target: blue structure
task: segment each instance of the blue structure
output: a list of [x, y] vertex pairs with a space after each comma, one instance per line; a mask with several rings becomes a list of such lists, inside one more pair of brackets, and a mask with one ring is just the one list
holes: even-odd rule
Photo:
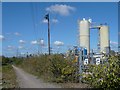
[[83, 50], [83, 54], [86, 55], [87, 55], [87, 49], [85, 47]]

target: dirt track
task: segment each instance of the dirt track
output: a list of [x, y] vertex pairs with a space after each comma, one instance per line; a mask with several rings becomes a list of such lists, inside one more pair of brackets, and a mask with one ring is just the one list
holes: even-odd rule
[[60, 88], [60, 86], [55, 85], [48, 83], [46, 83], [39, 79], [37, 77], [30, 74], [15, 66], [13, 66], [14, 69], [16, 73], [17, 77], [17, 81], [19, 85], [20, 88]]

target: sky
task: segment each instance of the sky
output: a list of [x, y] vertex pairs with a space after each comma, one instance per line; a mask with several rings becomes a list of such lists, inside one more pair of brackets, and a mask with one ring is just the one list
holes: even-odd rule
[[[63, 53], [73, 46], [78, 45], [78, 33], [79, 35], [78, 28], [78, 20], [82, 20], [82, 18], [86, 18], [87, 19], [91, 18], [92, 20], [92, 25], [97, 25], [106, 23], [109, 25], [110, 29], [110, 40], [111, 46], [113, 50], [117, 50], [118, 40], [118, 3], [116, 2], [108, 2], [104, 3], [92, 2], [76, 2], [78, 3], [72, 2], [48, 2], [50, 3], [39, 2], [33, 3], [27, 2], [11, 3], [6, 2], [2, 3], [2, 33], [0, 33], [0, 43], [2, 43], [2, 53], [0, 53], [6, 56], [14, 56], [18, 53], [24, 54], [29, 53], [34, 53], [41, 52], [45, 53], [48, 51], [47, 48], [47, 22], [44, 18], [44, 17], [48, 12], [50, 15], [50, 30], [51, 42], [52, 52], [61, 52]], [[97, 50], [98, 36], [97, 30], [91, 30], [90, 33], [90, 43], [91, 49]]]

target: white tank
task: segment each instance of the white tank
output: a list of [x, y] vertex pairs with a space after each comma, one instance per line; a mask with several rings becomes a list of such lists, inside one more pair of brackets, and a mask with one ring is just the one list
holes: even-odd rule
[[109, 27], [105, 25], [102, 25], [100, 28], [100, 52], [102, 53], [106, 53], [106, 48], [109, 48]]
[[79, 38], [80, 42], [80, 46], [86, 48], [87, 50], [87, 54], [91, 53], [90, 52], [90, 22], [87, 20], [84, 19], [80, 21], [79, 24], [80, 40]]

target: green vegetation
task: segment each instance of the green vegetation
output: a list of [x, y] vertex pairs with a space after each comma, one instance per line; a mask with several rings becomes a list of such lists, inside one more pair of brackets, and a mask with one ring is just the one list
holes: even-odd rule
[[2, 57], [0, 57], [0, 90], [2, 87]]
[[2, 69], [2, 88], [17, 88], [18, 86], [16, 80], [15, 72], [14, 71], [11, 65], [5, 65], [7, 66], [3, 66]]
[[[5, 56], [2, 56], [2, 66], [4, 66], [4, 65], [10, 65], [10, 64], [20, 64], [20, 63], [23, 63], [21, 62], [23, 60], [23, 58], [16, 58], [16, 57], [5, 57]], [[21, 60], [21, 61], [20, 60]]]
[[0, 66], [0, 90], [2, 87], [2, 66]]
[[[22, 68], [23, 68], [27, 71], [34, 74], [34, 75], [38, 76], [43, 79], [50, 82], [65, 83], [77, 83], [79, 79], [78, 80], [79, 74], [76, 72], [78, 72], [78, 68], [76, 64], [73, 59], [72, 61], [69, 57], [65, 59], [62, 55], [54, 54], [56, 55], [47, 56], [49, 55], [42, 55], [38, 57], [34, 57], [24, 58], [24, 60], [19, 60], [18, 63], [19, 61], [18, 65]], [[120, 57], [118, 56], [111, 56], [108, 60], [108, 62], [103, 63], [105, 64], [95, 65], [89, 65], [87, 70], [88, 74], [85, 74], [85, 73], [82, 75], [83, 77], [82, 81], [84, 81], [84, 83], [88, 84], [92, 87], [99, 88], [120, 88], [120, 67], [119, 69], [120, 61]]]
[[[77, 63], [74, 62], [74, 58], [71, 59], [70, 57], [66, 58], [63, 57], [65, 56], [58, 54], [53, 54], [55, 55], [50, 55], [30, 56], [22, 58], [15, 58], [17, 57], [10, 58], [6, 58], [5, 60], [5, 57], [3, 58], [4, 62], [2, 65], [3, 67], [3, 86], [6, 87], [15, 87], [17, 86], [16, 81], [16, 77], [14, 72], [11, 66], [11, 64], [15, 64], [20, 67], [24, 69], [24, 70], [37, 76], [40, 78], [44, 79], [47, 82], [54, 82], [63, 85], [62, 83], [66, 84], [62, 87], [76, 87], [76, 85], [79, 86], [80, 84], [79, 85], [77, 84], [79, 80], [78, 68]], [[84, 85], [86, 86], [84, 87], [88, 87], [89, 84], [91, 87], [100, 88], [120, 88], [120, 66], [120, 57], [119, 55], [117, 56], [111, 56], [106, 63], [104, 60], [104, 64], [96, 65], [88, 65], [87, 75], [86, 73], [82, 74], [82, 80], [84, 83], [80, 85]], [[73, 84], [74, 83], [76, 84]]]
[[[93, 87], [98, 88], [120, 88], [120, 66], [119, 68], [120, 64], [120, 58], [119, 56], [113, 56], [111, 57], [110, 57], [106, 63], [98, 65], [90, 65], [89, 67], [89, 71], [88, 69], [89, 74], [85, 75], [84, 76], [83, 81], [87, 81], [85, 82], [89, 84]], [[119, 59], [117, 58], [119, 57]]]
[[14, 59], [13, 58], [9, 58], [2, 56], [2, 88], [17, 88], [18, 86], [17, 82], [16, 81], [16, 76], [11, 64], [12, 64]]
[[2, 73], [2, 66], [0, 66], [0, 73]]
[[56, 55], [58, 54], [54, 55], [50, 55], [52, 56], [44, 55], [37, 57], [33, 57], [25, 58], [23, 62], [21, 61], [23, 63], [19, 64], [20, 67], [25, 69], [25, 70], [38, 76], [43, 78], [43, 79], [48, 81], [51, 82], [55, 82], [59, 83], [66, 82], [77, 82], [78, 78], [77, 80], [77, 74], [76, 72], [77, 68], [75, 64], [75, 62], [74, 64], [71, 60], [63, 59], [65, 58], [61, 55]]

